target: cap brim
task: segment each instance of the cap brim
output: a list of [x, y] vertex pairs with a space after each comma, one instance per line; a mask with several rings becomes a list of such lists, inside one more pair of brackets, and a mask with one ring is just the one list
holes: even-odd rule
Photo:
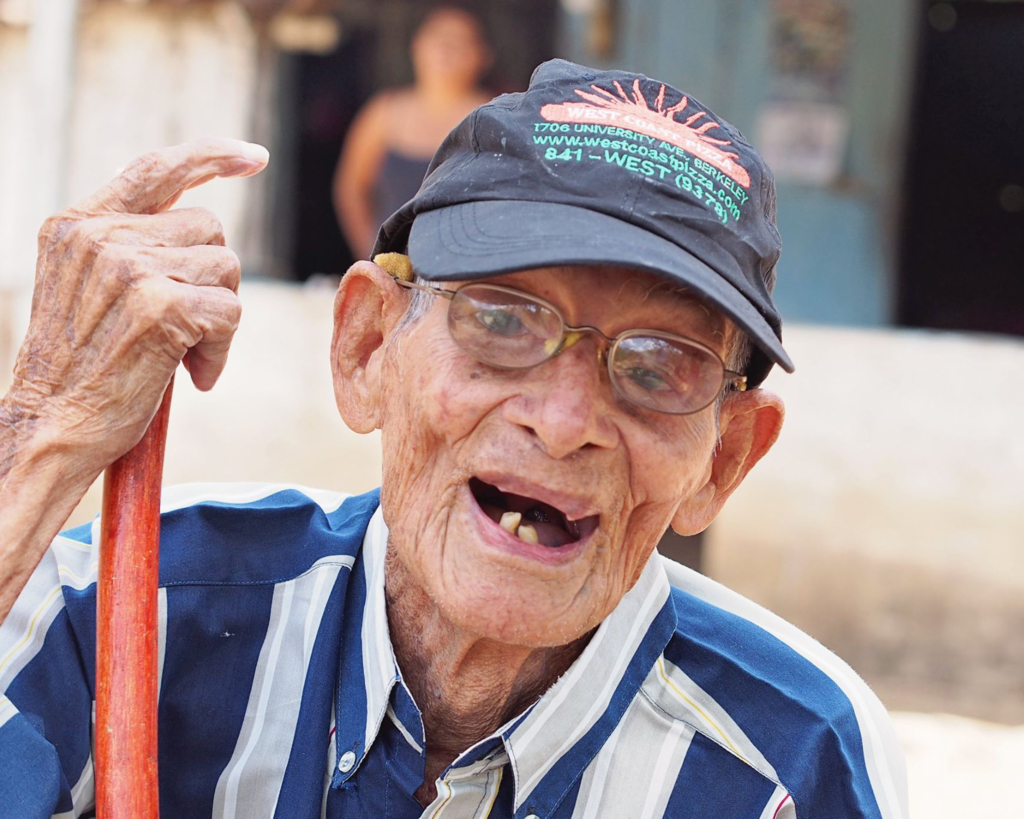
[[614, 265], [642, 270], [673, 280], [693, 290], [746, 331], [757, 348], [769, 361], [752, 363], [749, 374], [753, 386], [765, 378], [772, 362], [793, 373], [794, 366], [769, 322], [732, 284], [694, 255], [662, 237], [610, 215], [575, 206], [548, 202], [502, 200], [469, 202], [419, 213], [413, 223], [407, 244], [414, 271], [428, 280], [455, 281], [486, 277], [530, 268], [560, 265]]

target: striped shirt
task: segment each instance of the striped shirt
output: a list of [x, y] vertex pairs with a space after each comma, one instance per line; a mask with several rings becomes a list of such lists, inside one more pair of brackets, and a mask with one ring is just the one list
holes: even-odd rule
[[[162, 526], [159, 605], [159, 756], [161, 813], [166, 817], [329, 819], [500, 819], [660, 819], [846, 819], [907, 819], [905, 773], [895, 734], [880, 702], [847, 666], [799, 630], [710, 580], [656, 555], [565, 674], [529, 709], [458, 757], [437, 780], [437, 798], [425, 810], [412, 797], [425, 776], [424, 731], [419, 711], [402, 678], [389, 639], [384, 590], [384, 554], [388, 537], [376, 492], [356, 497], [283, 485], [184, 486], [165, 492]], [[0, 819], [90, 816], [94, 808], [93, 760], [96, 549], [97, 525], [70, 530], [56, 539], [0, 629]]]

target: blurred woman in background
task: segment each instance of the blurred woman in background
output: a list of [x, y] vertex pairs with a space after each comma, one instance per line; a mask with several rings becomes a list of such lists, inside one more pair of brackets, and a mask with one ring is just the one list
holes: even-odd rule
[[380, 224], [414, 195], [424, 176], [430, 159], [445, 136], [475, 107], [490, 99], [479, 87], [480, 79], [491, 63], [492, 55], [482, 24], [474, 15], [462, 7], [442, 5], [433, 9], [420, 24], [412, 40], [411, 51], [415, 80], [412, 86], [384, 91], [372, 98], [357, 115], [347, 136], [334, 177], [333, 195], [340, 226], [356, 259], [370, 254]]

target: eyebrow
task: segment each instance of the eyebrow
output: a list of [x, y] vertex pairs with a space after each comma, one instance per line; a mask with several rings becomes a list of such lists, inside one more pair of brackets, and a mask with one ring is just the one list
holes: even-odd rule
[[709, 318], [713, 317], [711, 308], [688, 287], [671, 282], [662, 280], [649, 287], [644, 295], [645, 299], [664, 293], [683, 304], [699, 306]]
[[[698, 307], [707, 320], [707, 329], [713, 338], [727, 340], [730, 327], [738, 331], [737, 325], [718, 309], [711, 306], [692, 289], [680, 284], [660, 278], [652, 284], [628, 277], [621, 283], [618, 293], [618, 297], [624, 297], [629, 289], [639, 294], [643, 302], [654, 296], [666, 295], [681, 307]], [[572, 271], [573, 266], [561, 265], [553, 268], [563, 273]], [[669, 331], [679, 332], [679, 327]]]
[[[641, 298], [647, 300], [654, 296], [667, 296], [680, 306], [689, 308], [698, 307], [707, 320], [707, 328], [713, 338], [727, 341], [730, 327], [738, 330], [725, 314], [710, 305], [690, 288], [670, 281], [660, 280], [646, 288]], [[620, 291], [620, 296], [630, 282], [626, 281]]]

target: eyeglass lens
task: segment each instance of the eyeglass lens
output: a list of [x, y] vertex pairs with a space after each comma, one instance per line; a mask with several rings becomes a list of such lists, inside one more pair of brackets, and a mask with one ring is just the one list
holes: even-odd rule
[[[561, 316], [549, 306], [524, 293], [493, 285], [473, 284], [459, 288], [449, 305], [448, 322], [453, 339], [465, 352], [483, 363], [500, 368], [519, 369], [536, 366], [554, 355], [560, 347], [565, 329]], [[610, 377], [617, 391], [626, 399], [649, 409], [675, 414], [696, 412], [710, 404], [723, 386], [724, 370], [721, 360], [711, 351], [685, 340], [643, 330], [627, 332], [619, 336], [608, 353]]]

